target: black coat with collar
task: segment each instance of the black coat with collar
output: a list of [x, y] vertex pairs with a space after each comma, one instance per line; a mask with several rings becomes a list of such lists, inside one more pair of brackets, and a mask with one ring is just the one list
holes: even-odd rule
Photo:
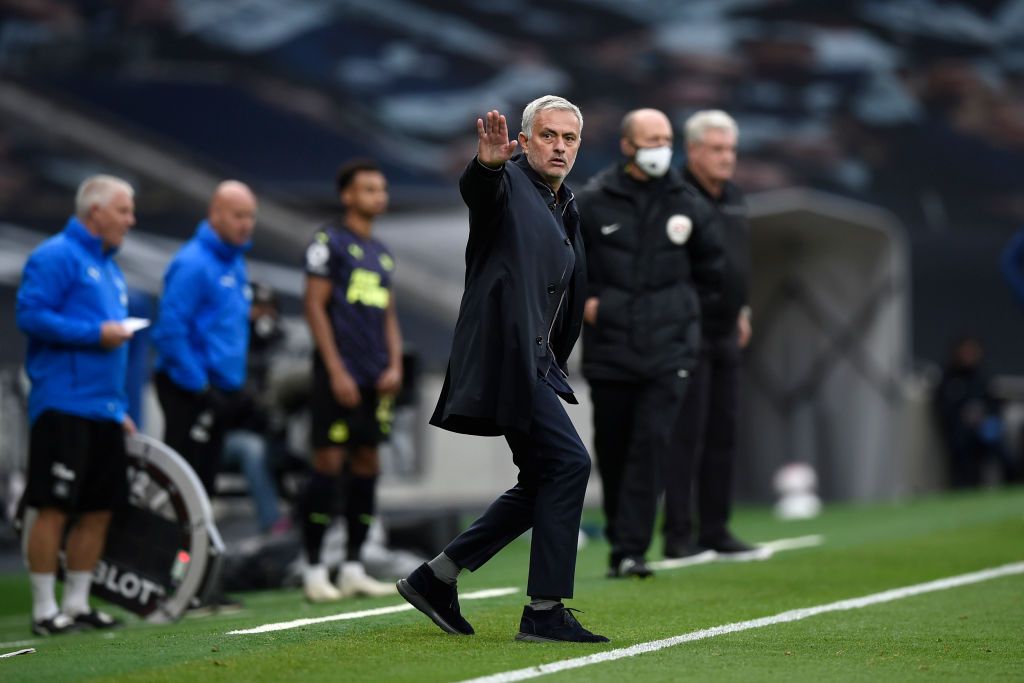
[[713, 306], [720, 296], [725, 262], [717, 214], [711, 205], [673, 169], [663, 178], [642, 182], [631, 179], [620, 162], [595, 175], [577, 196], [588, 258], [588, 295], [600, 298], [596, 326], [586, 325], [583, 334], [583, 374], [591, 380], [644, 381], [695, 367], [700, 346], [701, 306]]
[[[552, 353], [563, 370], [580, 331], [586, 283], [586, 264], [582, 240], [579, 236], [579, 216], [572, 193], [563, 183], [557, 197], [529, 165], [525, 155], [518, 155], [498, 170], [489, 169], [473, 158], [460, 179], [460, 192], [469, 209], [470, 232], [466, 252], [465, 285], [444, 385], [430, 423], [451, 431], [482, 435], [500, 435], [512, 429], [528, 432], [533, 415], [533, 393], [538, 377], [538, 364]], [[560, 324], [555, 324], [557, 311], [561, 310]]]

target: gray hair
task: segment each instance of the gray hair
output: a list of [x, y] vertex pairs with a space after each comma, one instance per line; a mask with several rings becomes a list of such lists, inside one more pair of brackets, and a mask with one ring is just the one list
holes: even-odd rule
[[578, 107], [562, 97], [553, 95], [545, 95], [534, 100], [525, 106], [522, 116], [521, 131], [528, 140], [531, 136], [534, 118], [538, 112], [546, 110], [561, 110], [573, 112], [579, 123], [581, 134], [583, 125], [583, 117]]
[[721, 110], [703, 110], [697, 112], [688, 118], [685, 124], [685, 137], [687, 144], [694, 144], [702, 141], [707, 130], [712, 129], [719, 129], [732, 132], [738, 139], [739, 131], [736, 121], [728, 114]]
[[134, 190], [128, 182], [120, 178], [109, 175], [94, 175], [85, 179], [78, 187], [75, 200], [75, 214], [81, 220], [87, 218], [92, 206], [104, 206], [111, 201], [118, 192], [125, 192], [130, 197], [134, 197]]

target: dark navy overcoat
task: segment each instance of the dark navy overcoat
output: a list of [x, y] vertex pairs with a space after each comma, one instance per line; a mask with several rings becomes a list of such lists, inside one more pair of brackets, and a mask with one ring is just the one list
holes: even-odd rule
[[[563, 184], [555, 195], [521, 153], [495, 171], [472, 159], [460, 179], [460, 192], [469, 209], [470, 232], [467, 245], [465, 285], [443, 388], [430, 423], [455, 432], [482, 435], [502, 435], [512, 429], [528, 433], [533, 415], [533, 394], [540, 366], [542, 373], [552, 354], [562, 371], [581, 329], [586, 288], [586, 265], [579, 216], [571, 191]], [[570, 394], [565, 400], [576, 402]]]

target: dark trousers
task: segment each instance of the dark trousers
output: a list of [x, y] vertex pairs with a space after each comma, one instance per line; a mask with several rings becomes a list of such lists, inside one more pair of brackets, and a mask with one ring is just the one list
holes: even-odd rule
[[200, 394], [179, 388], [165, 373], [158, 373], [154, 376], [158, 399], [164, 416], [164, 442], [187, 461], [199, 477], [208, 495], [212, 498], [215, 493], [215, 481], [219, 468], [224, 435], [222, 423], [207, 406], [206, 402]]
[[695, 508], [699, 527], [696, 541], [717, 539], [728, 533], [728, 523], [731, 511], [733, 465], [736, 457], [736, 438], [738, 407], [738, 371], [740, 354], [735, 334], [725, 337], [703, 340], [699, 363], [691, 374], [691, 384], [675, 427], [673, 456], [665, 459], [665, 515], [664, 532], [666, 545], [684, 546], [693, 541]]
[[529, 576], [527, 591], [531, 597], [570, 598], [573, 594], [578, 535], [583, 503], [591, 468], [590, 457], [554, 390], [544, 379], [538, 379], [534, 395], [534, 414], [529, 433], [513, 432], [504, 435], [519, 471], [518, 483], [495, 500], [482, 516], [445, 548], [444, 552], [460, 567], [475, 571], [509, 543], [529, 529], [533, 529]]
[[661, 492], [661, 462], [669, 449], [672, 427], [687, 390], [687, 380], [674, 372], [653, 380], [638, 382], [591, 380], [595, 438], [595, 453], [602, 481], [606, 534], [612, 546], [612, 564], [628, 556], [643, 556], [650, 545], [656, 520], [658, 498]]

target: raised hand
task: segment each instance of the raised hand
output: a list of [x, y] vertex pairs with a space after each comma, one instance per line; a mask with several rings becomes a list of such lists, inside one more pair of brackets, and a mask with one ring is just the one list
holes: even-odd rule
[[509, 140], [506, 118], [495, 109], [486, 114], [484, 119], [477, 119], [477, 128], [479, 140], [478, 147], [478, 160], [486, 166], [496, 169], [510, 159], [519, 143], [515, 139]]

